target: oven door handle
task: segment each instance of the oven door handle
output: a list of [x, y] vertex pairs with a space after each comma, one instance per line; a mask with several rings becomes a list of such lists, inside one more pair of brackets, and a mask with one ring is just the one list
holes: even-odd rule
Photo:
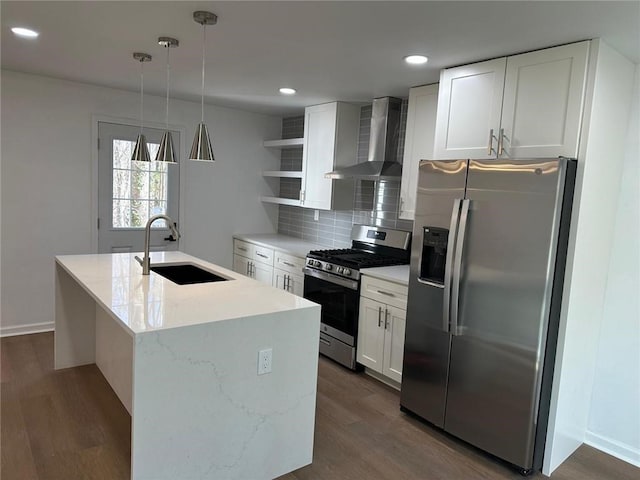
[[336, 276], [328, 273], [305, 267], [303, 271], [305, 275], [327, 281], [327, 282], [339, 285], [347, 288], [353, 290], [358, 290], [359, 285], [358, 281], [348, 279]]

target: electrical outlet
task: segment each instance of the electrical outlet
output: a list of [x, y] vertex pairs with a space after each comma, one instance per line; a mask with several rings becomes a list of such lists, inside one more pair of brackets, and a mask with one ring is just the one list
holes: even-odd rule
[[258, 375], [261, 375], [269, 373], [272, 371], [272, 349], [271, 348], [267, 349], [261, 350], [260, 349], [258, 357]]
[[319, 210], [314, 210], [314, 221], [319, 221]]

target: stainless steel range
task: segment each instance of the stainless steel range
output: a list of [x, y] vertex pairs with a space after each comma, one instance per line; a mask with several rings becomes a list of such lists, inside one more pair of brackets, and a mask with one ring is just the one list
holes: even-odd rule
[[360, 287], [360, 268], [409, 264], [411, 232], [402, 231], [373, 226], [354, 225], [351, 232], [352, 247], [348, 249], [320, 250], [309, 252], [306, 259], [304, 290], [304, 297], [322, 306], [320, 341], [320, 353], [351, 369], [356, 370], [356, 353]]

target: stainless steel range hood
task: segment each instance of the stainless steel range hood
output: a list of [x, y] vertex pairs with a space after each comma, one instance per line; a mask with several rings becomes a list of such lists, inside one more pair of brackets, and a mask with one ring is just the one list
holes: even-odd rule
[[391, 180], [400, 181], [402, 173], [402, 165], [396, 161], [400, 122], [401, 99], [389, 97], [373, 99], [368, 158], [367, 161], [347, 167], [343, 167], [325, 174], [326, 178], [336, 179], [377, 180]]

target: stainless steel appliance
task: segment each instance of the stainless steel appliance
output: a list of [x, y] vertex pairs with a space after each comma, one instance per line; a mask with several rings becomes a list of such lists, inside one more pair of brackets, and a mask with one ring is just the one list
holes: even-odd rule
[[414, 413], [450, 433], [518, 467], [524, 474], [541, 467], [555, 354], [576, 163], [573, 159], [424, 161], [420, 163], [412, 249], [401, 397], [401, 409]]
[[352, 248], [310, 251], [306, 259], [304, 289], [304, 297], [322, 305], [320, 341], [320, 353], [354, 370], [357, 368], [355, 350], [357, 343], [360, 285], [360, 268], [396, 265], [409, 263], [411, 233], [374, 226], [354, 225], [351, 232]]

